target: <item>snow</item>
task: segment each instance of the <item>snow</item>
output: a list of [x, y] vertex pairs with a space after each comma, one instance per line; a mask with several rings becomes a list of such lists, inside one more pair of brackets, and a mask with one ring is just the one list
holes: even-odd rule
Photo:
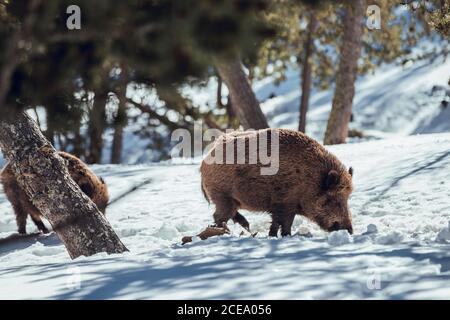
[[[450, 133], [411, 136], [341, 145], [328, 148], [347, 165], [354, 168], [354, 192], [349, 203], [352, 211], [354, 234], [350, 235], [345, 231], [326, 233], [302, 217], [295, 217], [292, 237], [274, 239], [267, 236], [271, 218], [266, 214], [243, 212], [257, 236], [241, 235], [241, 227], [230, 223], [231, 234], [193, 242], [182, 246], [181, 237], [196, 235], [212, 222], [213, 206], [208, 205], [200, 191], [198, 163], [185, 164], [121, 165], [100, 165], [92, 167], [109, 185], [113, 203], [107, 208], [107, 218], [130, 251], [122, 255], [98, 255], [71, 260], [56, 235], [28, 237], [0, 244], [0, 298], [7, 299], [281, 299], [352, 299], [360, 298], [381, 299], [447, 299], [450, 295], [450, 149]], [[12, 209], [0, 191], [0, 238], [5, 238], [17, 230]], [[34, 232], [34, 226], [29, 221], [28, 232]]]
[[450, 241], [450, 223], [449, 221], [449, 226], [442, 229], [437, 235], [436, 240], [437, 242], [446, 243], [449, 241]]
[[331, 232], [329, 236], [328, 237], [328, 244], [332, 246], [338, 246], [351, 243], [351, 237], [347, 231], [345, 230], [341, 230], [337, 231]]

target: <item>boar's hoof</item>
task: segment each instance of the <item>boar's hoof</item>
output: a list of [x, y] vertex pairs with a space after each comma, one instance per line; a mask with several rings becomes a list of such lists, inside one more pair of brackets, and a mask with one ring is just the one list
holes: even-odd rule
[[291, 236], [291, 231], [287, 232], [283, 232], [282, 230], [281, 235], [283, 237]]
[[249, 223], [245, 217], [238, 212], [237, 212], [234, 217], [233, 220], [234, 223], [238, 223], [240, 225], [249, 232], [251, 232], [250, 229]]

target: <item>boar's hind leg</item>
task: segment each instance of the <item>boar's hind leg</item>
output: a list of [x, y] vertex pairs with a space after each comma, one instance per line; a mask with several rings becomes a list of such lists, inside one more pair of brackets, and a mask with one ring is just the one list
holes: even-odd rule
[[272, 222], [269, 231], [269, 237], [277, 237], [280, 226], [279, 221], [278, 223], [278, 218], [274, 216], [272, 216]]
[[245, 217], [243, 215], [236, 211], [234, 217], [232, 218], [234, 222], [239, 224], [245, 229], [250, 232], [250, 228], [249, 223]]
[[16, 215], [16, 221], [18, 228], [18, 233], [21, 234], [26, 234], [26, 223], [28, 214], [21, 205], [20, 203], [12, 203], [15, 215]]
[[291, 234], [291, 230], [294, 218], [295, 218], [295, 212], [294, 214], [290, 213], [286, 213], [281, 219], [281, 236], [283, 237], [292, 235]]
[[9, 178], [6, 184], [4, 181], [4, 191], [8, 200], [10, 201], [14, 211], [16, 217], [16, 221], [18, 228], [18, 233], [22, 234], [26, 234], [26, 225], [28, 213], [25, 206], [23, 204], [22, 200], [25, 196], [23, 192], [15, 181]]
[[216, 210], [213, 216], [214, 218], [215, 224], [220, 227], [229, 220], [232, 219], [236, 212], [236, 205], [234, 201], [230, 198], [225, 196], [219, 196], [221, 197], [216, 196], [211, 200], [215, 203], [216, 209]]
[[34, 210], [30, 211], [30, 215], [32, 219], [32, 220], [40, 231], [45, 234], [49, 233], [49, 231], [46, 227], [42, 221], [41, 216], [39, 212], [35, 207]]

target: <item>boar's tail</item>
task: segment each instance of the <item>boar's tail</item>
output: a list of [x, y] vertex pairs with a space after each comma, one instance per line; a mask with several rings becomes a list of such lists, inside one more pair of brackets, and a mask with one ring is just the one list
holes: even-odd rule
[[210, 203], [210, 201], [204, 188], [203, 183], [201, 183], [201, 189], [205, 199], [208, 203], [209, 205]]

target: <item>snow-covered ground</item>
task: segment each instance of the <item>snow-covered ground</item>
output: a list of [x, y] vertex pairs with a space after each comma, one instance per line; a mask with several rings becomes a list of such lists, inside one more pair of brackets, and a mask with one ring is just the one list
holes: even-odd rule
[[[306, 299], [374, 298], [379, 299], [442, 299], [450, 297], [450, 209], [450, 134], [431, 134], [350, 144], [329, 148], [347, 165], [355, 168], [354, 180], [355, 190], [350, 200], [355, 232], [352, 237], [345, 232], [325, 233], [303, 218], [296, 217], [294, 229], [298, 233], [290, 238], [276, 239], [268, 238], [269, 215], [244, 212], [254, 231], [258, 231], [256, 238], [240, 235], [240, 227], [231, 224], [232, 234], [180, 246], [182, 236], [196, 234], [212, 222], [213, 206], [209, 207], [200, 193], [198, 164], [180, 165], [96, 166], [95, 171], [104, 177], [110, 187], [113, 200], [139, 185], [135, 191], [115, 202], [107, 210], [107, 217], [131, 252], [121, 255], [109, 255], [103, 254], [71, 261], [56, 236], [23, 239], [0, 245], [0, 298], [105, 299], [137, 298], [142, 299], [193, 299], [208, 298], [243, 299], [247, 298]], [[0, 192], [0, 239], [16, 231], [12, 208]], [[311, 232], [312, 237], [298, 235]], [[31, 232], [34, 227], [30, 222], [28, 226]]]

